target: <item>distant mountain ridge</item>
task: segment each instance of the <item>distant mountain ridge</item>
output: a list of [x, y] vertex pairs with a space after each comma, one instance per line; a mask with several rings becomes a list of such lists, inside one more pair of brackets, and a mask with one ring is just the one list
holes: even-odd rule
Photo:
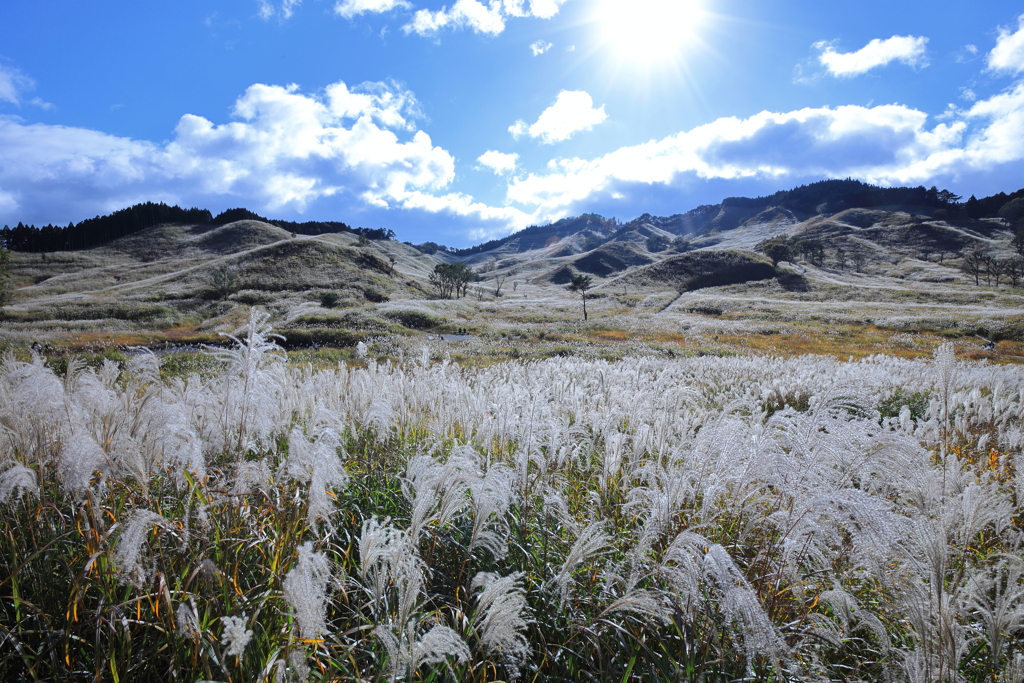
[[[562, 247], [578, 253], [595, 249], [624, 232], [633, 231], [638, 226], [650, 226], [670, 235], [695, 238], [734, 229], [753, 219], [802, 221], [817, 215], [835, 214], [848, 209], [893, 207], [916, 208], [930, 212], [944, 210], [952, 217], [961, 216], [974, 219], [997, 217], [1000, 209], [1011, 200], [1024, 197], [1024, 189], [1008, 194], [1002, 192], [979, 200], [972, 196], [965, 202], [951, 192], [922, 186], [886, 188], [851, 179], [821, 181], [760, 197], [725, 197], [720, 204], [698, 206], [684, 213], [661, 217], [645, 213], [626, 223], [591, 213], [565, 218], [547, 225], [531, 226], [504, 237], [465, 248], [450, 248], [431, 242], [415, 246], [425, 253], [446, 252], [453, 257], [466, 258], [482, 254], [507, 255], [542, 249], [574, 236], [580, 236]], [[257, 220], [297, 234], [310, 235], [349, 233], [375, 240], [393, 240], [397, 237], [391, 229], [354, 228], [339, 221], [318, 221], [296, 222], [265, 218], [244, 208], [228, 209], [215, 217], [207, 210], [148, 202], [63, 227], [50, 225], [40, 228], [19, 224], [14, 229], [6, 226], [0, 231], [0, 246], [16, 251], [43, 252], [88, 249], [163, 223], [221, 225], [240, 220]], [[768, 210], [775, 212], [772, 216], [761, 215]]]

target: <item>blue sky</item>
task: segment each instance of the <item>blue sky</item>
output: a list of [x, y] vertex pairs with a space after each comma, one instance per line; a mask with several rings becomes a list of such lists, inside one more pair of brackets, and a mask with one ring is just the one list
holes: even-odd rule
[[241, 205], [276, 219], [345, 221], [355, 226], [392, 228], [402, 239], [465, 246], [530, 225], [591, 211], [626, 220], [645, 212], [668, 215], [734, 195], [759, 195], [830, 177], [853, 177], [885, 185], [933, 185], [980, 196], [1024, 187], [1024, 16], [1018, 3], [901, 2], [815, 3], [791, 0], [351, 0], [179, 0], [173, 3], [50, 1], [0, 4], [0, 223], [68, 223], [149, 200], [220, 210]]

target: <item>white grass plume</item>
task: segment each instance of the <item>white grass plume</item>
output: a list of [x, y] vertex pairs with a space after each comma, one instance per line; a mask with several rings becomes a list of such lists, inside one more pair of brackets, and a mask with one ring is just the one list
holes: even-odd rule
[[552, 579], [552, 583], [560, 588], [563, 601], [567, 598], [571, 575], [576, 566], [603, 550], [611, 542], [611, 537], [604, 533], [606, 523], [600, 519], [590, 523], [581, 531], [566, 557], [557, 575]]
[[1024, 560], [1018, 557], [1006, 555], [998, 558], [995, 564], [987, 570], [972, 576], [966, 587], [965, 608], [977, 617], [984, 630], [988, 645], [991, 671], [996, 671], [1003, 656], [1004, 647], [1009, 639], [1024, 632]]
[[199, 642], [201, 635], [201, 630], [199, 626], [197, 617], [194, 606], [182, 601], [178, 606], [175, 615], [177, 629], [177, 633], [181, 636], [195, 642]]
[[17, 463], [14, 463], [0, 475], [0, 504], [11, 502], [16, 504], [25, 494], [38, 496], [39, 488], [35, 471]]
[[518, 677], [519, 666], [529, 657], [531, 649], [524, 634], [527, 624], [525, 617], [528, 607], [521, 585], [522, 572], [503, 577], [490, 573], [482, 572], [473, 577], [472, 590], [482, 589], [477, 598], [477, 607], [471, 623], [478, 636], [479, 647], [487, 656], [500, 660], [509, 670], [514, 678]]
[[332, 574], [330, 563], [326, 555], [314, 551], [310, 540], [298, 548], [298, 558], [296, 564], [287, 574], [283, 583], [283, 595], [292, 608], [299, 626], [301, 637], [307, 639], [316, 639], [328, 630], [325, 620], [325, 608], [327, 600], [327, 586]]
[[349, 480], [338, 454], [340, 439], [332, 429], [325, 429], [321, 431], [315, 443], [308, 440], [298, 427], [291, 430], [288, 443], [289, 457], [282, 466], [287, 475], [294, 481], [309, 484], [307, 517], [311, 523], [319, 519], [327, 520], [335, 510], [334, 499], [330, 493], [333, 489], [345, 486]]
[[405, 531], [395, 528], [387, 520], [382, 524], [374, 517], [363, 522], [359, 543], [360, 561], [360, 573], [363, 578], [371, 598], [370, 608], [376, 623], [393, 623], [403, 630], [413, 613], [423, 588], [423, 563], [417, 555], [411, 539]]
[[147, 535], [154, 527], [167, 528], [171, 527], [171, 522], [164, 517], [149, 510], [139, 510], [132, 515], [120, 534], [114, 555], [114, 563], [117, 568], [119, 577], [122, 583], [129, 583], [138, 588], [142, 587], [147, 582], [149, 575], [140, 562], [140, 554]]
[[245, 649], [253, 636], [253, 631], [247, 628], [247, 621], [244, 617], [224, 616], [220, 618], [223, 624], [223, 630], [221, 639], [226, 647], [224, 654], [229, 657], [233, 656], [237, 657], [241, 657]]

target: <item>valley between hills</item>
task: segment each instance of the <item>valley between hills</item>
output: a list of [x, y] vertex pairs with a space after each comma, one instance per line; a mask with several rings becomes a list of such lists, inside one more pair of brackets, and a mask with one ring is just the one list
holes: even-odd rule
[[[356, 351], [381, 359], [420, 353], [420, 347], [461, 362], [487, 363], [510, 359], [570, 355], [613, 359], [629, 355], [829, 354], [843, 359], [880, 353], [927, 357], [941, 342], [954, 341], [965, 358], [1017, 363], [1024, 358], [1024, 290], [1019, 287], [1012, 223], [999, 217], [970, 218], [932, 207], [908, 205], [860, 207], [809, 212], [793, 208], [792, 192], [738, 206], [725, 203], [666, 218], [645, 215], [626, 223], [589, 214], [526, 230], [462, 251], [341, 232], [305, 235], [253, 218], [217, 223], [156, 225], [87, 250], [38, 252], [11, 251], [12, 302], [4, 309], [0, 343], [20, 354], [35, 342], [57, 357], [67, 352], [122, 354], [134, 347], [188, 352], [219, 343], [247, 321], [250, 307], [265, 308], [282, 345], [312, 363], [358, 362]], [[437, 265], [464, 262], [477, 277], [458, 298], [442, 298], [430, 281]], [[566, 287], [578, 274], [590, 278], [584, 322], [581, 295]], [[970, 269], [965, 263], [980, 253], [999, 267]], [[792, 248], [773, 263], [765, 246], [780, 242]]]

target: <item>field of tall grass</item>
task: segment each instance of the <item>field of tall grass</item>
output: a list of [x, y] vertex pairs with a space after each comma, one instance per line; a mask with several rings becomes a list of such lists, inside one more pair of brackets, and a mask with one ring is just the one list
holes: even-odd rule
[[669, 358], [631, 357], [615, 362], [564, 357], [463, 369], [425, 353], [411, 360], [321, 371], [289, 362], [256, 310], [229, 350], [215, 350], [221, 370], [162, 379], [159, 358], [147, 353], [93, 367], [71, 360], [59, 376], [41, 358], [0, 364], [0, 673], [2, 680], [115, 681], [909, 681], [1024, 681], [1024, 374], [1018, 367], [959, 361], [947, 345], [927, 360], [727, 357]]

